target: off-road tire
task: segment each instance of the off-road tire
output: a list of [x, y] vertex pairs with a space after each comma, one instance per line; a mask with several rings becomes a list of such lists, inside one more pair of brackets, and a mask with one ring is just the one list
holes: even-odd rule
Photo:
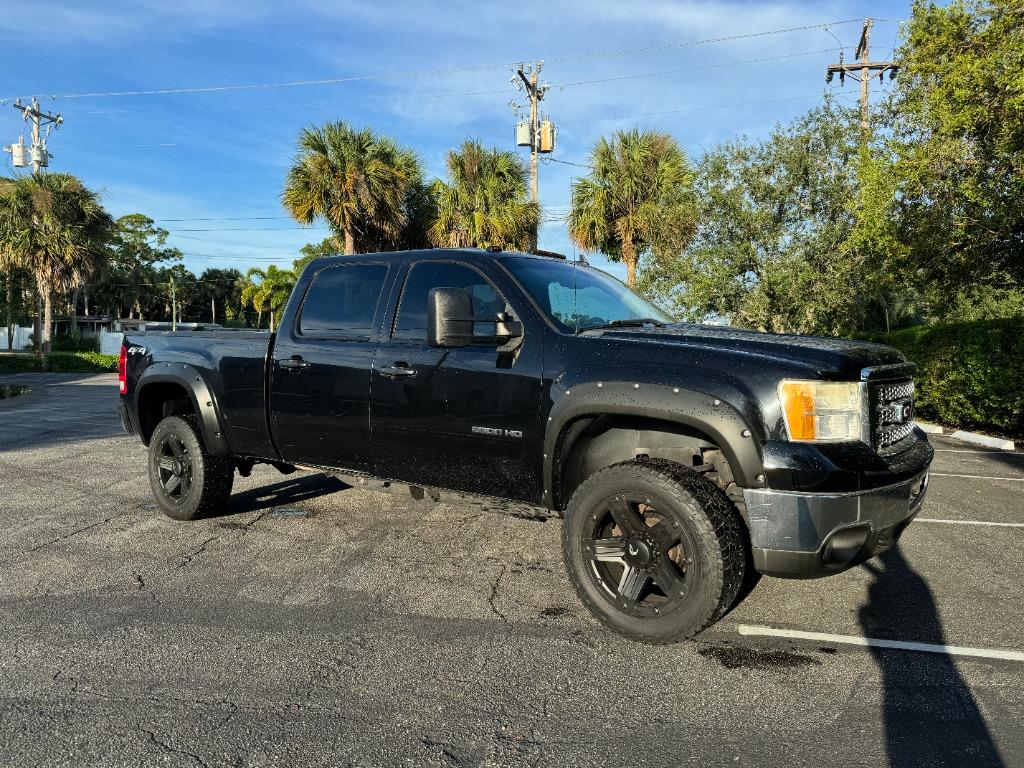
[[[731, 467], [723, 452], [717, 449], [703, 451], [704, 469], [698, 471], [722, 490], [739, 512], [742, 518], [746, 517], [746, 507], [742, 490], [736, 482]], [[746, 562], [744, 580], [730, 610], [738, 605], [750, 594], [760, 581], [762, 575], [755, 569], [748, 527], [743, 524], [742, 529]]]
[[[723, 491], [707, 478], [687, 467], [662, 459], [643, 459], [623, 462], [596, 472], [577, 488], [568, 505], [563, 526], [563, 555], [569, 578], [581, 600], [590, 612], [605, 625], [628, 638], [647, 643], [658, 644], [677, 642], [694, 636], [715, 622], [731, 608], [743, 584], [748, 559], [740, 514]], [[589, 526], [607, 500], [617, 494], [649, 499], [660, 514], [680, 523], [693, 547], [684, 577], [690, 588], [676, 607], [660, 616], [638, 616], [616, 606], [594, 573], [592, 559], [586, 552]]]
[[[226, 506], [232, 490], [234, 475], [234, 465], [229, 458], [210, 455], [206, 449], [195, 417], [190, 415], [166, 417], [159, 422], [150, 438], [148, 456], [148, 474], [153, 495], [164, 514], [176, 520], [192, 520], [220, 513]], [[164, 447], [172, 440], [184, 451], [190, 466], [190, 476], [187, 491], [176, 498], [165, 489], [161, 473], [161, 458], [168, 458]]]

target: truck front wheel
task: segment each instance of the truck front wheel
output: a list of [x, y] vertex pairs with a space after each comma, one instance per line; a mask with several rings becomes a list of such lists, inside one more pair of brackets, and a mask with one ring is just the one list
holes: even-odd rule
[[670, 461], [649, 459], [622, 462], [597, 472], [577, 488], [568, 505], [563, 528], [563, 551], [568, 575], [583, 603], [600, 621], [625, 636], [645, 643], [669, 643], [692, 637], [720, 618], [732, 605], [743, 582], [747, 562], [741, 520], [735, 507], [718, 487], [694, 471]]
[[166, 416], [156, 427], [150, 439], [148, 469], [150, 484], [155, 498], [164, 514], [176, 520], [190, 520], [209, 515], [224, 508], [231, 493], [234, 476], [234, 466], [229, 459], [210, 455], [206, 450], [194, 416]]

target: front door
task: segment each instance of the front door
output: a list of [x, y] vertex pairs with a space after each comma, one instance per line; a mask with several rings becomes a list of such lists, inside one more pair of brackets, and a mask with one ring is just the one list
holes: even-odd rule
[[[458, 261], [416, 262], [408, 272], [390, 335], [385, 331], [375, 353], [372, 381], [371, 423], [375, 473], [411, 483], [531, 501], [540, 498], [539, 478], [526, 446], [539, 444], [540, 372], [536, 356], [502, 352], [493, 345], [445, 349], [433, 348], [427, 345], [427, 296], [432, 287], [465, 288], [473, 298], [475, 318], [492, 318], [499, 312], [514, 310], [479, 270]], [[524, 337], [523, 346], [532, 342]]]
[[270, 370], [270, 407], [272, 431], [278, 450], [287, 462], [366, 471], [370, 464], [369, 419], [370, 380], [375, 341], [375, 321], [389, 266], [383, 263], [356, 262], [326, 266], [315, 274], [290, 327], [279, 329]]

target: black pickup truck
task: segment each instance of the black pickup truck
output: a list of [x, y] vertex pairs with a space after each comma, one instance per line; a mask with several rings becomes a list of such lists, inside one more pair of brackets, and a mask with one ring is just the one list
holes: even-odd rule
[[150, 486], [161, 508], [173, 519], [191, 519], [219, 512], [227, 502], [236, 470], [245, 475], [260, 461], [287, 471], [303, 468], [408, 485], [414, 496], [496, 497], [563, 514], [563, 555], [570, 580], [587, 608], [610, 627], [639, 641], [668, 642], [694, 635], [725, 614], [759, 574], [803, 578], [839, 573], [891, 546], [922, 507], [933, 450], [913, 422], [914, 368], [893, 348], [869, 343], [678, 324], [602, 271], [550, 256], [467, 249], [414, 251], [319, 259], [304, 269], [275, 332], [232, 330], [127, 334], [119, 367], [123, 427], [148, 446]]

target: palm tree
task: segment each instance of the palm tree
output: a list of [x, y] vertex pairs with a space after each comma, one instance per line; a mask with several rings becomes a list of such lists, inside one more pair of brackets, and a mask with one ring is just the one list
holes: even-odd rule
[[242, 291], [242, 305], [250, 305], [258, 311], [257, 328], [259, 328], [263, 312], [270, 311], [270, 331], [274, 330], [275, 312], [284, 307], [294, 288], [297, 277], [293, 270], [281, 269], [274, 265], [270, 265], [265, 270], [253, 267], [246, 274], [247, 283]]
[[538, 203], [527, 199], [526, 172], [516, 153], [493, 148], [487, 151], [479, 140], [466, 140], [459, 150], [449, 150], [446, 161], [450, 183], [440, 180], [435, 181], [433, 189], [437, 212], [429, 233], [432, 244], [444, 247], [481, 247], [496, 246], [530, 251], [536, 244], [540, 210]]
[[600, 138], [591, 152], [591, 174], [574, 182], [568, 223], [570, 236], [581, 249], [602, 251], [612, 260], [626, 262], [628, 286], [634, 284], [640, 255], [651, 248], [663, 247], [668, 250], [681, 250], [693, 236], [695, 219], [690, 193], [692, 175], [685, 156], [674, 138], [665, 133], [635, 130], [619, 131], [609, 139]]
[[389, 138], [377, 136], [369, 126], [358, 131], [339, 121], [304, 129], [299, 138], [297, 155], [286, 177], [282, 198], [285, 207], [297, 221], [308, 225], [318, 218], [324, 218], [343, 240], [345, 255], [356, 254], [359, 237], [382, 233], [395, 240], [399, 239], [410, 218], [407, 206], [410, 194], [422, 176], [418, 159], [411, 151], [402, 148]]
[[42, 341], [41, 352], [48, 355], [51, 346], [53, 293], [57, 290], [70, 290], [82, 286], [89, 275], [98, 271], [108, 258], [107, 244], [113, 229], [113, 221], [100, 203], [97, 193], [85, 187], [79, 179], [67, 174], [35, 174], [0, 183], [0, 251], [7, 255], [4, 261], [12, 261], [33, 274], [43, 305]]

